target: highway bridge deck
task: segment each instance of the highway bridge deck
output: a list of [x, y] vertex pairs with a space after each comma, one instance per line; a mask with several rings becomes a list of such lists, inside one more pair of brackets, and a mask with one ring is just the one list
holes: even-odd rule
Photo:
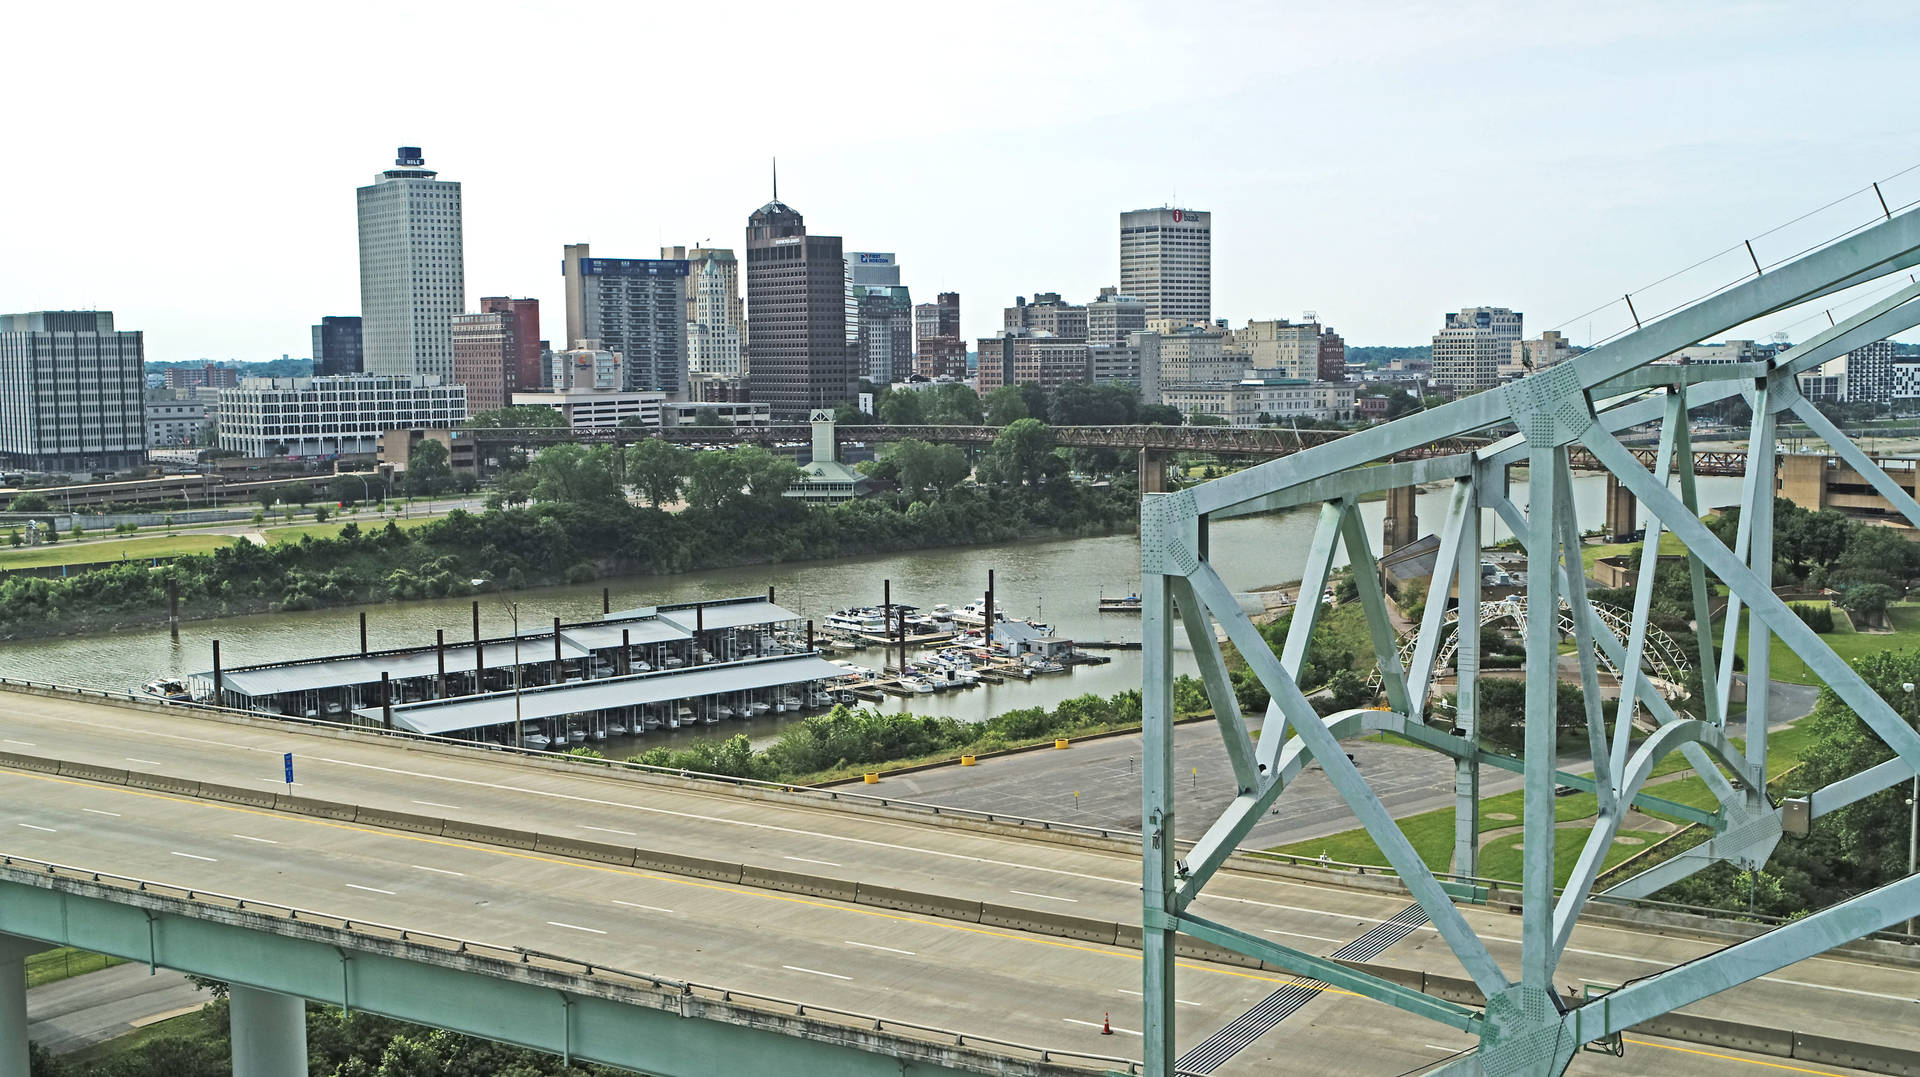
[[[629, 968], [1030, 1043], [1109, 1054], [1137, 1055], [1138, 950], [809, 896], [25, 771], [0, 769], [4, 851], [497, 943], [521, 945]], [[7, 693], [0, 751], [274, 791], [283, 751], [294, 752], [299, 796], [648, 849], [1084, 918], [1138, 921], [1138, 858], [1120, 846], [829, 805], [663, 779], [640, 779], [442, 749], [421, 750], [366, 736], [315, 735], [271, 725], [196, 719], [157, 710]], [[1920, 988], [1915, 970], [1825, 955], [1695, 1007], [1696, 1012], [1898, 1047], [1920, 1048], [1920, 1031], [1909, 1017]], [[1216, 1072], [1249, 1074], [1282, 1057], [1300, 1072], [1397, 1074], [1431, 1064], [1468, 1041], [1439, 1025], [1410, 1026], [1369, 1001], [1329, 992]], [[1305, 949], [1328, 953], [1405, 907], [1404, 894], [1235, 870], [1204, 899], [1214, 916]], [[1594, 923], [1577, 931], [1566, 974], [1611, 985], [1715, 949], [1715, 942]], [[1182, 1046], [1196, 1043], [1291, 978], [1283, 974], [1196, 961], [1182, 981]], [[1759, 1073], [1740, 1052], [1640, 1040], [1637, 1068], [1592, 1058], [1573, 1072], [1646, 1072], [1654, 1055], [1661, 1073]], [[1458, 964], [1425, 929], [1378, 957], [1379, 964], [1458, 977]], [[1506, 965], [1518, 964], [1517, 936], [1506, 911], [1468, 906], [1469, 917]], [[1102, 1038], [1096, 1024], [1110, 1012], [1119, 1034]]]

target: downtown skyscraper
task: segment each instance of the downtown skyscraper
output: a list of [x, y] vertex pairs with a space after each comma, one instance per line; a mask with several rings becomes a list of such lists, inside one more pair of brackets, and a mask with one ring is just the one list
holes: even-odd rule
[[453, 376], [452, 318], [465, 312], [461, 184], [437, 179], [437, 172], [426, 168], [419, 147], [400, 147], [394, 167], [379, 174], [372, 185], [357, 189], [362, 319], [363, 367], [367, 373]]
[[1166, 321], [1175, 327], [1210, 323], [1211, 317], [1211, 212], [1168, 207], [1122, 212], [1120, 216], [1120, 272], [1119, 293], [1143, 301], [1147, 322]]
[[749, 377], [753, 401], [769, 403], [775, 420], [804, 420], [814, 408], [831, 408], [855, 395], [857, 378], [848, 341], [847, 301], [850, 290], [841, 237], [808, 235], [802, 215], [780, 201], [776, 198], [750, 214], [746, 232]]

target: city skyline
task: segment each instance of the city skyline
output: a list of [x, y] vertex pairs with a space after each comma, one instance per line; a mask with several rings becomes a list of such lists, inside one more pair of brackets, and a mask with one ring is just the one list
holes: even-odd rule
[[[1438, 312], [1484, 303], [1526, 309], [1544, 329], [1912, 163], [1920, 108], [1883, 92], [1917, 21], [1902, 5], [1857, 5], [1844, 21], [1805, 19], [1787, 5], [1640, 6], [1628, 11], [1539, 11], [1527, 6], [1337, 8], [1202, 4], [1169, 26], [1148, 6], [1059, 4], [1033, 10], [988, 4], [929, 41], [917, 15], [885, 20], [828, 13], [784, 26], [798, 49], [825, 43], [897, 64], [896, 96], [939, 129], [845, 123], [843, 99], [827, 85], [792, 91], [794, 120], [775, 141], [698, 139], [699, 153], [659, 158], [674, 132], [633, 151], [592, 137], [598, 114], [515, 56], [565, 50], [587, 69], [612, 52], [628, 13], [604, 9], [605, 31], [583, 39], [558, 19], [502, 41], [472, 9], [445, 20], [424, 8], [400, 19], [448, 35], [439, 91], [395, 105], [376, 78], [290, 80], [305, 61], [352, 53], [354, 19], [318, 25], [289, 53], [241, 49], [140, 8], [117, 9], [98, 47], [102, 76], [55, 98], [32, 91], [62, 77], [57, 53], [30, 52], [0, 75], [0, 85], [41, 103], [46, 123], [114, 115], [139, 170], [17, 168], [0, 177], [0, 200], [36, 210], [13, 221], [0, 287], [11, 309], [110, 309], [146, 330], [153, 360], [258, 359], [301, 353], [319, 316], [358, 312], [351, 190], [398, 145], [423, 145], [437, 169], [465, 184], [468, 294], [562, 299], [550, 251], [568, 241], [636, 253], [676, 244], [736, 245], [740, 218], [767, 198], [767, 159], [780, 157], [789, 199], [850, 248], [898, 251], [915, 295], [966, 295], [965, 339], [983, 336], [1012, 297], [1050, 289], [1083, 303], [1120, 279], [1112, 235], [1120, 212], [1171, 203], [1209, 210], [1214, 220], [1213, 315], [1241, 322], [1319, 311], [1355, 344], [1424, 344]], [[1039, 71], [999, 47], [996, 27], [1025, 18], [1071, 25], [1085, 47]], [[657, 34], [695, 50], [725, 42], [736, 16], [686, 9], [659, 12]], [[712, 115], [744, 122], [761, 88], [745, 70], [712, 90]], [[235, 186], [205, 182], [207, 162], [236, 155], [273, 182]], [[20, 13], [22, 39], [61, 37], [71, 15], [41, 8]], [[294, 253], [270, 275], [230, 252], [232, 238]], [[1306, 57], [1278, 72], [1258, 56], [1277, 39], [1311, 41]], [[540, 140], [501, 140], [502, 125], [540, 131]], [[369, 76], [385, 62], [370, 54], [347, 65]], [[1817, 81], [1783, 77], [1802, 66], [1824, 71]], [[544, 146], [575, 148], [562, 166]]]

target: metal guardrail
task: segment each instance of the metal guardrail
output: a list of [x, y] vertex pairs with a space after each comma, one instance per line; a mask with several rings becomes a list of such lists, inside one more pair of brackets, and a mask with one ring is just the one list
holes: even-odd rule
[[122, 875], [16, 855], [0, 854], [0, 866], [32, 868], [36, 874], [77, 879], [129, 890], [175, 897], [197, 904], [275, 915], [290, 921], [327, 926], [353, 933], [433, 946], [450, 952], [544, 966], [602, 980], [621, 980], [653, 989], [729, 1003], [737, 1001], [788, 1008], [797, 1016], [827, 1016], [874, 1031], [910, 1032], [924, 1038], [949, 1041], [956, 1046], [987, 1046], [1030, 1055], [1042, 1063], [1070, 1060], [1124, 1066], [1129, 1074], [1138, 1073], [1139, 1060], [1045, 1047], [968, 1033], [733, 988], [632, 971], [520, 946], [488, 943], [214, 891]]

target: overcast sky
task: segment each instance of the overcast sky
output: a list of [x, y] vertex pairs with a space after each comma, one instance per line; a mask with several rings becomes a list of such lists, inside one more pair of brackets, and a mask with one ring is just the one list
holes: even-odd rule
[[[1590, 309], [1920, 160], [1920, 6], [1913, 3], [1305, 3], [965, 2], [864, 4], [730, 2], [206, 4], [23, 4], [11, 9], [0, 91], [12, 106], [1, 184], [0, 311], [102, 307], [145, 334], [150, 360], [304, 357], [318, 316], [359, 312], [354, 194], [407, 143], [464, 188], [467, 295], [537, 296], [548, 308], [545, 336], [561, 337], [561, 245], [588, 240], [600, 256], [656, 257], [661, 243], [742, 247], [745, 216], [769, 197], [768, 158], [779, 157], [782, 198], [850, 249], [896, 251], [917, 301], [959, 290], [969, 337], [992, 331], [1014, 295], [1054, 290], [1080, 302], [1117, 280], [1117, 213], [1164, 202], [1213, 211], [1215, 317], [1295, 317], [1310, 309], [1356, 344], [1425, 344], [1447, 309], [1486, 303], [1524, 310], [1528, 335], [1559, 324], [1584, 344]], [[1898, 203], [1920, 199], [1920, 171], [1888, 184]], [[1781, 233], [1761, 259], [1787, 255], [1798, 237]], [[1859, 198], [1828, 215], [1864, 221]]]

